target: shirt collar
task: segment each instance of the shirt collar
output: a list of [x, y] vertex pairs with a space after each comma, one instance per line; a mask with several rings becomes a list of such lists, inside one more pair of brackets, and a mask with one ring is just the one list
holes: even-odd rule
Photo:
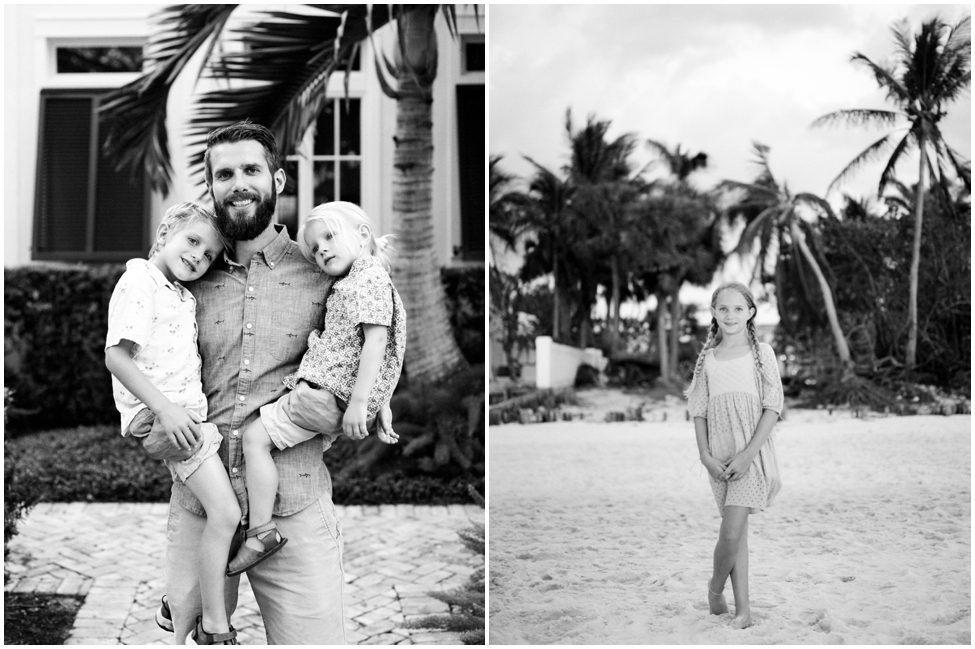
[[164, 286], [175, 292], [182, 298], [184, 295], [185, 287], [176, 280], [171, 281], [167, 279], [163, 273], [151, 260], [137, 258], [129, 260], [126, 264], [126, 269], [141, 268], [145, 270], [157, 286]]
[[[284, 225], [278, 224], [272, 224], [277, 232], [275, 238], [271, 240], [269, 244], [259, 251], [264, 257], [265, 263], [271, 268], [278, 264], [288, 251], [293, 243]], [[241, 265], [229, 256], [229, 249], [225, 249], [223, 255], [223, 259], [228, 267], [241, 267]]]

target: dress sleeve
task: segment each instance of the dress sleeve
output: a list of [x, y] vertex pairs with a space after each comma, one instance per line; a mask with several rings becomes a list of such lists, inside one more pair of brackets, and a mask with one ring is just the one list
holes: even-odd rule
[[766, 344], [761, 344], [760, 349], [762, 364], [761, 378], [762, 382], [762, 404], [764, 409], [772, 410], [781, 415], [784, 404], [784, 394], [778, 368], [778, 361], [772, 348]]
[[706, 357], [698, 376], [692, 382], [691, 390], [688, 396], [688, 411], [692, 419], [696, 417], [707, 418], [707, 413], [709, 396], [707, 374], [706, 368], [707, 364]]

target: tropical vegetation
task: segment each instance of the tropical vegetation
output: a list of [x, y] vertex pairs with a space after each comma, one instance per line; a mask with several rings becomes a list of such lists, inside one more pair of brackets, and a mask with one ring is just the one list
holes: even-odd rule
[[[610, 137], [611, 123], [591, 115], [583, 128], [574, 131], [567, 111], [566, 165], [556, 172], [527, 157], [533, 171], [523, 179], [507, 173], [502, 158], [492, 157], [491, 172], [506, 190], [492, 197], [492, 234], [508, 248], [524, 250], [522, 267], [504, 278], [508, 301], [492, 293], [492, 311], [513, 324], [519, 309], [528, 310], [556, 341], [580, 347], [596, 344], [612, 359], [647, 358], [664, 385], [681, 384], [700, 345], [701, 328], [679, 296], [684, 285], [710, 286], [729, 259], [743, 263], [760, 298], [774, 303], [778, 311], [777, 344], [787, 365], [789, 388], [823, 401], [866, 404], [898, 411], [904, 403], [930, 400], [945, 391], [970, 394], [970, 165], [939, 129], [951, 106], [970, 86], [970, 18], [949, 25], [937, 17], [926, 21], [914, 33], [905, 21], [894, 25], [895, 63], [880, 65], [858, 51], [850, 59], [871, 72], [895, 109], [840, 109], [816, 120], [814, 126], [838, 123], [904, 126], [874, 142], [837, 173], [826, 194], [792, 189], [786, 179], [774, 173], [772, 148], [756, 141], [752, 150], [756, 173], [752, 180], [724, 179], [704, 191], [693, 182], [694, 173], [707, 167], [708, 154], [653, 137], [643, 138], [656, 163], [638, 170], [631, 162], [637, 134]], [[842, 210], [826, 199], [853, 173], [880, 156], [886, 156], [875, 200], [844, 195]], [[911, 183], [895, 173], [913, 151], [918, 157], [918, 172]], [[642, 322], [620, 318], [621, 301], [641, 306], [647, 315]], [[542, 298], [534, 304], [524, 297], [531, 293]]]

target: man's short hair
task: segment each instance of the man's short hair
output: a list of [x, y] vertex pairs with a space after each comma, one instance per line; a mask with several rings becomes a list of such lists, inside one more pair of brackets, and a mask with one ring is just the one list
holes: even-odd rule
[[225, 143], [233, 143], [252, 140], [258, 142], [263, 147], [267, 164], [270, 172], [274, 174], [280, 167], [275, 137], [271, 131], [262, 125], [253, 123], [248, 120], [244, 120], [227, 126], [218, 128], [210, 132], [207, 138], [204, 160], [204, 170], [206, 182], [208, 186], [212, 185], [213, 176], [209, 158], [211, 149], [217, 145]]

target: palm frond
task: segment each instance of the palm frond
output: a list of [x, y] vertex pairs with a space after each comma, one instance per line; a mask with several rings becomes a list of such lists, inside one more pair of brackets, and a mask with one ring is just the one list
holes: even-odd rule
[[748, 251], [756, 239], [765, 231], [772, 227], [777, 218], [782, 211], [782, 206], [777, 204], [767, 208], [760, 213], [746, 225], [733, 252], [740, 255]]
[[883, 126], [896, 124], [897, 120], [902, 114], [894, 111], [875, 109], [844, 109], [829, 113], [818, 118], [812, 122], [812, 127], [820, 127], [842, 122], [854, 127], [874, 124]]
[[867, 147], [842, 169], [829, 185], [827, 189], [827, 194], [844, 181], [863, 165], [875, 159], [881, 155], [883, 149], [888, 146], [891, 135], [889, 134], [882, 137]]
[[913, 140], [912, 132], [908, 132], [897, 144], [891, 154], [885, 167], [881, 174], [878, 186], [878, 197], [882, 194], [887, 185], [893, 180], [896, 167], [899, 162]]
[[116, 160], [116, 169], [129, 168], [133, 173], [145, 171], [151, 187], [166, 194], [172, 177], [172, 170], [166, 125], [169, 94], [174, 80], [183, 72], [196, 53], [209, 42], [206, 52], [209, 56], [236, 5], [179, 5], [167, 7], [153, 16], [161, 28], [152, 38], [147, 49], [147, 72], [134, 81], [106, 95], [100, 105], [99, 118], [105, 126], [106, 139], [104, 146], [107, 155]]
[[332, 74], [350, 63], [360, 44], [374, 31], [395, 18], [387, 5], [315, 5], [319, 11], [302, 13], [281, 11], [256, 12], [255, 20], [234, 31], [233, 36], [247, 43], [245, 51], [226, 52], [212, 60], [205, 73], [208, 78], [228, 80], [230, 86], [205, 93], [199, 98], [187, 131], [187, 145], [191, 152], [191, 165], [194, 169], [202, 167], [203, 144], [210, 130], [227, 123], [249, 118], [266, 126], [274, 132], [282, 154], [294, 150], [318, 115], [325, 101], [325, 89]]
[[895, 72], [875, 63], [863, 54], [856, 52], [851, 57], [851, 62], [865, 66], [873, 74], [875, 79], [879, 86], [885, 90], [890, 98], [896, 103], [909, 103], [910, 99], [910, 95], [908, 91], [896, 77]]
[[813, 206], [817, 208], [827, 216], [831, 218], [836, 218], [831, 205], [824, 199], [814, 194], [807, 192], [800, 192], [795, 195], [794, 202], [799, 203], [805, 203]]

